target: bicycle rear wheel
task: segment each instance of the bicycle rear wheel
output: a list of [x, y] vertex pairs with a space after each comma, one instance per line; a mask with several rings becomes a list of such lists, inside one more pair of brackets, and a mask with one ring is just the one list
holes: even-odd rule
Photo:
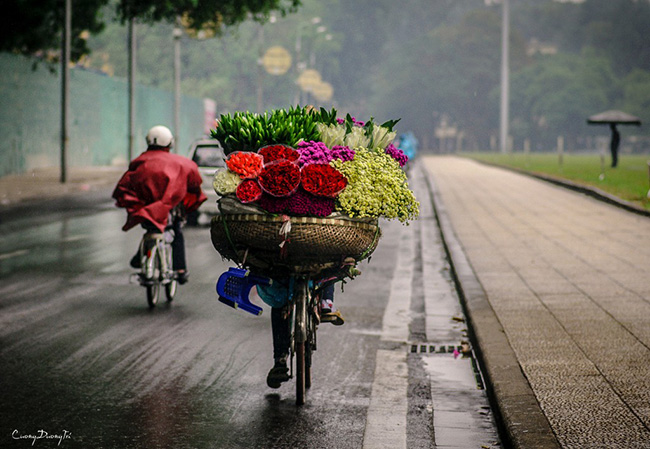
[[171, 302], [173, 300], [177, 290], [178, 282], [175, 280], [171, 280], [170, 282], [165, 285], [165, 291], [166, 297], [168, 302]]
[[160, 292], [160, 280], [162, 265], [159, 252], [152, 248], [151, 253], [153, 266], [152, 275], [151, 279], [146, 280], [148, 281], [146, 286], [147, 298], [148, 303], [150, 308], [154, 308], [157, 304]]

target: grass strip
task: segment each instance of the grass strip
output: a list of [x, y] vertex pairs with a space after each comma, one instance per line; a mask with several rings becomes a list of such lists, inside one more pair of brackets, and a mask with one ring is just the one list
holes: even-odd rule
[[603, 157], [598, 154], [575, 154], [565, 153], [561, 156], [556, 153], [509, 153], [477, 153], [461, 153], [462, 156], [500, 166], [509, 167], [537, 174], [541, 174], [571, 181], [585, 186], [594, 187], [650, 211], [650, 198], [648, 198], [650, 186], [650, 155], [620, 155], [617, 168], [611, 168], [609, 157]]

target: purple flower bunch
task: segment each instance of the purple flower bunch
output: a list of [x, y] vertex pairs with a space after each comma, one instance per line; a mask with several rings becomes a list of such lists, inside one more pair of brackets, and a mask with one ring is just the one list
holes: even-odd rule
[[331, 150], [322, 142], [311, 141], [307, 142], [303, 141], [298, 143], [297, 149], [300, 154], [299, 162], [301, 166], [312, 164], [328, 164], [330, 161], [335, 160], [349, 161], [353, 159], [355, 154], [355, 151], [345, 146], [334, 146]]
[[330, 150], [331, 160], [350, 161], [354, 159], [355, 154], [354, 150], [346, 146], [336, 145]]
[[325, 217], [329, 215], [334, 211], [335, 205], [335, 200], [331, 198], [318, 197], [307, 192], [300, 187], [291, 197], [274, 197], [264, 192], [258, 203], [261, 208], [271, 213], [279, 214], [298, 215], [307, 215], [321, 217]]
[[396, 147], [391, 143], [386, 147], [385, 152], [393, 158], [399, 163], [400, 167], [404, 167], [409, 159], [407, 155], [400, 149]]

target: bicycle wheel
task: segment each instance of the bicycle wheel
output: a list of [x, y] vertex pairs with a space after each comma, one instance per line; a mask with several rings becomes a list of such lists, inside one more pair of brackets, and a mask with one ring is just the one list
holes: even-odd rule
[[150, 262], [153, 264], [152, 277], [149, 279], [147, 279], [148, 282], [146, 286], [147, 296], [147, 300], [150, 308], [155, 307], [158, 301], [160, 290], [160, 283], [161, 269], [162, 265], [159, 252], [152, 248], [150, 257], [154, 259]]
[[295, 369], [296, 373], [296, 405], [303, 405], [305, 402], [306, 378], [306, 352], [309, 315], [307, 311], [307, 306], [309, 302], [309, 292], [307, 280], [300, 280], [297, 290], [298, 294], [295, 307], [295, 318], [294, 335], [295, 341], [296, 363]]
[[166, 297], [168, 302], [171, 302], [173, 300], [177, 290], [178, 282], [175, 280], [171, 280], [170, 282], [165, 285], [165, 291]]
[[305, 342], [296, 344], [296, 405], [304, 405], [305, 401], [306, 383]]
[[304, 378], [305, 385], [305, 389], [310, 389], [312, 381], [311, 376], [312, 351], [312, 350], [308, 342], [305, 345], [305, 380]]
[[168, 302], [172, 301], [177, 291], [178, 283], [175, 277], [175, 273], [173, 269], [173, 249], [171, 245], [165, 242], [164, 249], [166, 265], [165, 263], [165, 273], [166, 280], [165, 287], [165, 294]]

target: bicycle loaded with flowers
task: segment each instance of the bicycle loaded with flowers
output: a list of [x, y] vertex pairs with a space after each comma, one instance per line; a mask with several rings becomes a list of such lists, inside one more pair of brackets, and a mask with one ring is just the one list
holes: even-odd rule
[[[296, 107], [257, 114], [246, 112], [222, 115], [211, 135], [223, 145], [227, 167], [216, 171], [213, 186], [220, 198], [218, 202], [221, 214], [212, 220], [211, 235], [214, 247], [224, 258], [237, 262], [243, 270], [270, 278], [307, 273], [315, 278], [355, 272], [354, 268], [358, 262], [369, 257], [376, 247], [380, 236], [379, 219], [396, 219], [405, 224], [417, 217], [419, 204], [409, 187], [404, 167], [409, 160], [404, 153], [393, 145], [395, 120], [376, 125], [372, 119], [364, 123], [350, 116], [338, 117], [336, 110], [314, 109], [310, 107]], [[253, 313], [261, 313], [261, 309], [255, 308]]]
[[[297, 107], [258, 114], [243, 112], [221, 116], [211, 136], [221, 141], [226, 157], [226, 167], [215, 172], [213, 186], [219, 197], [218, 204], [221, 213], [211, 223], [212, 244], [222, 256], [239, 264], [220, 276], [217, 286], [220, 301], [259, 316], [263, 309], [249, 301], [248, 294], [254, 285], [265, 302], [272, 306], [275, 365], [267, 379], [268, 386], [275, 388], [289, 378], [286, 372], [286, 351], [275, 336], [282, 333], [283, 320], [291, 319], [291, 355], [297, 353], [297, 404], [303, 403], [305, 387], [310, 383], [311, 350], [315, 350], [315, 328], [319, 322], [325, 321], [324, 306], [314, 298], [326, 296], [335, 283], [359, 274], [356, 266], [376, 249], [381, 234], [379, 219], [397, 219], [405, 224], [417, 217], [419, 204], [409, 186], [404, 168], [409, 159], [393, 144], [395, 119], [379, 125], [372, 120], [361, 123], [349, 115], [338, 117], [335, 109], [318, 111], [310, 107]], [[329, 322], [343, 324], [339, 315]], [[280, 319], [275, 315], [281, 308], [286, 311]]]

